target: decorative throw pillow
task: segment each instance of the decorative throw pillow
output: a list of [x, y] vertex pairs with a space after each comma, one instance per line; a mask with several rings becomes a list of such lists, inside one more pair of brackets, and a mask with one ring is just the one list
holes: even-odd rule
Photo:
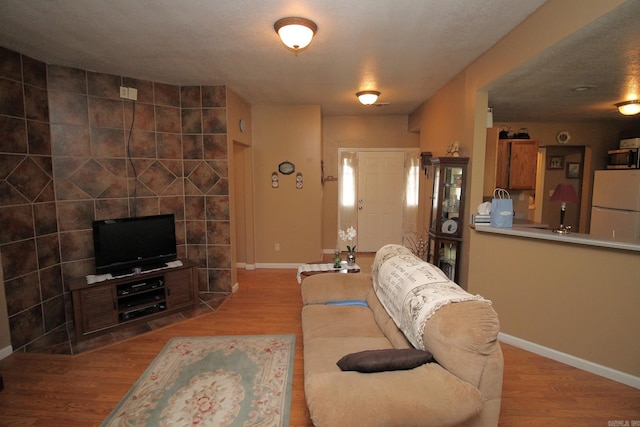
[[337, 363], [341, 370], [346, 371], [356, 371], [364, 373], [368, 373], [398, 370], [405, 370], [412, 369], [423, 364], [434, 361], [432, 354], [426, 351], [412, 348], [406, 349], [394, 349], [368, 350], [355, 353], [349, 354], [341, 358]]

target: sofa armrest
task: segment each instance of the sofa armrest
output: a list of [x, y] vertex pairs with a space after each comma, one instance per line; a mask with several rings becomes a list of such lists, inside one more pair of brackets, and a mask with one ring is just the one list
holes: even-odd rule
[[476, 425], [497, 425], [501, 398], [503, 371], [503, 357], [498, 338], [500, 326], [497, 314], [491, 305], [481, 301], [466, 301], [447, 305], [441, 308], [426, 322], [423, 337], [425, 348], [431, 352], [438, 363], [450, 372], [479, 389], [485, 400], [485, 409], [480, 419], [475, 420]]
[[311, 276], [304, 279], [301, 284], [302, 300], [304, 305], [313, 304], [324, 304], [328, 302], [352, 300], [361, 300], [366, 301], [368, 293], [373, 292], [370, 274], [362, 273], [352, 273], [348, 274], [336, 273], [324, 273]]

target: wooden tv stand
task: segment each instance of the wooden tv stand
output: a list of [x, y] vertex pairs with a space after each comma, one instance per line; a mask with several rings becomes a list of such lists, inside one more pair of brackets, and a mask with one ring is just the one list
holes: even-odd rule
[[69, 288], [72, 294], [76, 340], [82, 341], [93, 336], [137, 323], [144, 322], [189, 308], [198, 306], [197, 264], [188, 260], [181, 260], [184, 265], [115, 278], [90, 284], [85, 277], [73, 279], [69, 282]]

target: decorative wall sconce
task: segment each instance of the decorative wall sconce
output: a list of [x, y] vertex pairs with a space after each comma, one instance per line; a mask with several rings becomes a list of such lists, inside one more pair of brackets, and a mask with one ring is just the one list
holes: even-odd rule
[[486, 128], [492, 128], [493, 126], [493, 108], [489, 108], [487, 109]]
[[421, 166], [423, 169], [424, 173], [428, 178], [428, 173], [429, 167], [431, 164], [432, 152], [422, 152], [420, 153], [421, 161]]
[[274, 27], [284, 45], [293, 50], [296, 51], [303, 49], [310, 44], [317, 30], [317, 25], [312, 21], [308, 19], [299, 17], [286, 17], [275, 22]]

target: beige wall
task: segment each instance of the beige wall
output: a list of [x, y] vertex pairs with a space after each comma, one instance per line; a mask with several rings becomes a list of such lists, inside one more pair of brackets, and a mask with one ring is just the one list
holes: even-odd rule
[[640, 260], [637, 252], [615, 250], [474, 232], [469, 283], [472, 292], [480, 293], [491, 300], [501, 320], [501, 332], [550, 348], [640, 377], [640, 325], [637, 314], [640, 291], [637, 268]]
[[[628, 301], [638, 301], [637, 276], [626, 273], [607, 274], [620, 269], [635, 270], [639, 256], [613, 250], [597, 250], [553, 243], [544, 243], [528, 239], [488, 236], [465, 229], [463, 252], [463, 269], [461, 278], [467, 282], [469, 291], [495, 300], [503, 331], [522, 339], [635, 375], [640, 374], [640, 353], [638, 349], [637, 308], [631, 307]], [[514, 30], [421, 106], [421, 149], [436, 146], [440, 150], [458, 137], [462, 147], [470, 147], [471, 159], [468, 206], [476, 206], [482, 201], [486, 139], [485, 121], [488, 95], [482, 89], [490, 82], [551, 46], [585, 25], [623, 3], [623, 1], [575, 0], [550, 0]], [[610, 291], [622, 293], [613, 297]], [[455, 120], [460, 128], [452, 127]]]
[[[252, 106], [253, 135], [254, 205], [255, 221], [256, 263], [301, 263], [319, 259], [321, 255], [322, 216], [322, 191], [320, 179], [321, 149], [321, 114], [319, 106]], [[296, 168], [295, 173], [287, 176], [279, 174], [279, 188], [273, 189], [271, 185], [271, 173], [277, 172], [279, 164], [286, 160], [294, 163]], [[304, 189], [296, 189], [295, 176], [300, 171], [303, 175]], [[280, 251], [275, 251], [275, 244], [280, 244]]]
[[[419, 146], [419, 135], [408, 130], [408, 116], [324, 116], [322, 124], [322, 154], [324, 162], [324, 175], [338, 178], [338, 148], [354, 148], [358, 149], [367, 148], [410, 148]], [[324, 250], [332, 250], [336, 244], [338, 225], [338, 181], [331, 180], [324, 183], [323, 192], [323, 233], [322, 242]]]

